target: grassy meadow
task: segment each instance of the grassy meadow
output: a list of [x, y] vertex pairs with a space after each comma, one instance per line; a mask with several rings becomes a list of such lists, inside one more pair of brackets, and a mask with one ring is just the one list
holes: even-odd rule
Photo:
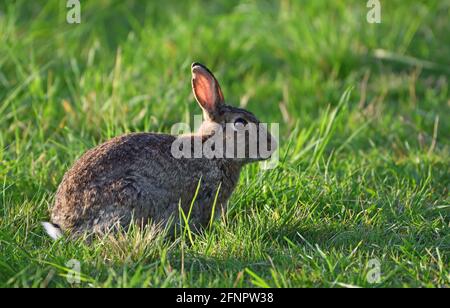
[[[450, 287], [450, 92], [450, 0], [382, 1], [382, 24], [368, 24], [366, 1], [327, 1], [317, 0], [167, 1], [115, 0], [81, 1], [81, 24], [66, 23], [66, 0], [1, 0], [0, 5], [0, 287], [446, 287]], [[39, 222], [48, 221], [55, 192], [66, 170], [86, 150], [122, 133], [147, 131], [170, 133], [172, 124], [191, 121], [200, 111], [190, 91], [190, 63], [200, 61], [216, 72], [228, 103], [250, 109], [264, 122], [280, 123], [280, 161], [276, 169], [265, 171], [258, 164], [245, 167], [226, 214], [204, 232], [169, 240], [152, 227], [142, 231], [133, 229], [117, 237], [99, 239], [90, 244], [82, 241], [52, 241], [44, 232]], [[81, 283], [71, 285], [71, 259], [81, 263]]]

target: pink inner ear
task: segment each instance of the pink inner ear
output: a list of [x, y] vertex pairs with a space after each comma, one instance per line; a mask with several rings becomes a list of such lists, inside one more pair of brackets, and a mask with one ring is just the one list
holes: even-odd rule
[[196, 95], [198, 99], [202, 105], [206, 105], [205, 108], [210, 109], [214, 108], [214, 104], [216, 100], [216, 96], [214, 92], [214, 80], [205, 76], [201, 74], [195, 74], [194, 80], [194, 84], [195, 88], [194, 90]]
[[215, 91], [215, 81], [213, 77], [207, 72], [202, 68], [196, 68], [194, 72], [193, 81], [193, 87], [195, 95], [197, 99], [202, 106], [209, 111], [214, 110], [217, 98]]

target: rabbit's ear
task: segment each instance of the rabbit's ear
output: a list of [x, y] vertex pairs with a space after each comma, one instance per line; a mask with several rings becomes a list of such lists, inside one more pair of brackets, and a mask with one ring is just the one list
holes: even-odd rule
[[214, 118], [218, 111], [221, 105], [224, 104], [224, 97], [220, 88], [219, 84], [214, 76], [209, 69], [202, 65], [203, 64], [195, 63], [192, 66], [192, 84], [193, 92], [197, 101], [210, 117]]

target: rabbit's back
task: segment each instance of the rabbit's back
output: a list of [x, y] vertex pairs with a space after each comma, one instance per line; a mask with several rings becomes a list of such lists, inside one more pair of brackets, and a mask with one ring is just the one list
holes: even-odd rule
[[183, 209], [189, 206], [201, 178], [201, 185], [191, 219], [203, 225], [210, 219], [211, 207], [219, 182], [223, 186], [220, 191], [218, 202], [224, 204], [233, 190], [238, 178], [238, 173], [228, 172], [230, 167], [220, 160], [174, 158], [171, 153], [171, 146], [176, 137], [169, 135], [145, 133], [135, 133], [114, 138], [85, 153], [66, 174], [58, 189], [52, 214], [52, 222], [59, 225], [62, 229], [78, 232], [91, 231], [102, 232], [118, 224], [127, 227], [133, 218], [145, 224], [149, 219], [157, 223], [166, 222], [173, 216], [177, 216], [180, 203]]

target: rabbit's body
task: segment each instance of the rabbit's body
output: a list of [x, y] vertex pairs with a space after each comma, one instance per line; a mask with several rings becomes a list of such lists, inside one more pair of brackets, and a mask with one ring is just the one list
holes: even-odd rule
[[144, 224], [149, 222], [165, 224], [172, 218], [178, 219], [180, 205], [187, 216], [197, 187], [200, 187], [191, 211], [190, 222], [196, 228], [204, 226], [210, 221], [215, 197], [220, 183], [220, 188], [216, 203], [216, 210], [224, 208], [239, 178], [241, 164], [222, 159], [188, 158], [175, 159], [171, 154], [171, 146], [176, 137], [169, 135], [146, 133], [134, 133], [115, 138], [85, 153], [66, 174], [57, 192], [51, 221], [64, 230], [69, 230], [74, 233], [91, 232], [104, 232], [118, 225], [124, 227], [128, 226], [133, 218], [136, 222]]
[[[114, 138], [85, 153], [65, 175], [57, 191], [52, 216], [52, 223], [43, 223], [50, 236], [57, 238], [62, 234], [61, 230], [75, 235], [83, 233], [103, 233], [117, 227], [128, 227], [132, 222], [142, 226], [150, 222], [164, 225], [172, 219], [179, 221], [180, 207], [193, 228], [197, 229], [209, 223], [215, 205], [216, 213], [224, 210], [228, 200], [236, 185], [243, 165], [269, 158], [260, 154], [254, 155], [249, 153], [261, 142], [268, 143], [272, 154], [276, 147], [276, 142], [264, 126], [258, 126], [259, 122], [254, 115], [245, 110], [226, 105], [219, 84], [211, 72], [201, 64], [196, 63], [192, 65], [192, 86], [195, 97], [203, 111], [205, 120], [196, 134], [177, 136], [148, 133], [134, 133]], [[231, 145], [233, 155], [198, 155], [196, 147], [199, 143], [201, 148], [207, 145], [215, 149]], [[187, 150], [191, 155], [180, 156], [173, 154], [180, 141], [190, 141]], [[234, 155], [234, 147], [247, 155]], [[264, 134], [251, 135], [251, 131]], [[249, 138], [240, 139], [237, 136]]]

